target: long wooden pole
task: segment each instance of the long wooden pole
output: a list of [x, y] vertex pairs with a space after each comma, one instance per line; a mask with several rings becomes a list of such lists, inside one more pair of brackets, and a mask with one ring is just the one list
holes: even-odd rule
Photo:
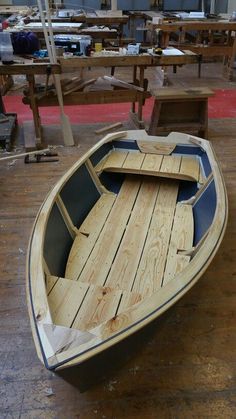
[[32, 155], [42, 154], [47, 152], [51, 150], [48, 148], [45, 149], [32, 151], [30, 152], [22, 153], [0, 157], [0, 161], [11, 160], [11, 159], [15, 159], [27, 156]]
[[[61, 121], [64, 143], [68, 146], [74, 146], [74, 140], [70, 123], [68, 116], [64, 113], [63, 99], [60, 80], [60, 76], [57, 74], [53, 74], [60, 109], [61, 115]], [[41, 18], [45, 40], [47, 48], [50, 61], [51, 64], [56, 64], [57, 62], [55, 46], [53, 35], [51, 18], [50, 13], [48, 2], [49, 1], [45, 0], [45, 4], [48, 23], [48, 26], [50, 37], [51, 44], [49, 41], [49, 38], [47, 30], [41, 0], [37, 0], [39, 10]]]

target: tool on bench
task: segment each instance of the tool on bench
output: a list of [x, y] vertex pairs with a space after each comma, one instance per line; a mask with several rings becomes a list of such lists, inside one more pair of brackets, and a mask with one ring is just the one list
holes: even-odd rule
[[26, 164], [37, 163], [56, 162], [60, 161], [59, 160], [58, 158], [52, 158], [58, 156], [59, 155], [55, 152], [50, 151], [43, 151], [42, 149], [42, 152], [38, 151], [36, 152], [28, 153], [25, 157], [24, 161]]

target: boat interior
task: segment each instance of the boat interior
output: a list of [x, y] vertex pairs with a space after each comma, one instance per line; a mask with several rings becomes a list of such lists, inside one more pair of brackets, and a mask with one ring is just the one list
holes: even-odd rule
[[216, 204], [216, 194], [210, 165], [206, 153], [200, 147], [181, 145], [164, 145], [157, 148], [152, 144], [133, 141], [113, 141], [104, 145], [75, 170], [59, 192], [52, 206], [45, 231], [44, 250], [44, 262], [47, 294], [52, 319], [54, 324], [83, 331], [89, 331], [143, 301], [175, 278], [191, 261], [197, 248], [201, 245], [213, 220]]

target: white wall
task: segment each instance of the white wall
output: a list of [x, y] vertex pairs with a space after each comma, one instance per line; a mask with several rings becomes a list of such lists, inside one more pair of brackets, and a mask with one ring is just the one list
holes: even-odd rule
[[236, 11], [236, 0], [228, 0], [228, 8], [227, 12], [229, 13], [233, 13], [231, 12]]

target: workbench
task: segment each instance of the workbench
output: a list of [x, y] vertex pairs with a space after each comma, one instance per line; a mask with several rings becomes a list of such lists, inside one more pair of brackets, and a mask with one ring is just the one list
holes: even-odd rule
[[[128, 102], [132, 103], [131, 117], [139, 128], [143, 127], [142, 112], [144, 100], [151, 95], [147, 90], [148, 81], [145, 77], [145, 69], [148, 67], [182, 65], [198, 62], [198, 55], [186, 50], [181, 55], [160, 56], [147, 54], [139, 55], [92, 56], [90, 57], [77, 57], [69, 59], [59, 58], [58, 64], [51, 66], [46, 63], [42, 63], [15, 64], [8, 66], [0, 65], [0, 74], [26, 74], [29, 85], [29, 94], [26, 102], [30, 105], [32, 110], [36, 137], [37, 142], [42, 141], [40, 118], [38, 108], [41, 106], [54, 106], [58, 104], [57, 97], [52, 96], [37, 98], [35, 94], [35, 75], [40, 74], [48, 74], [49, 68], [52, 73], [74, 72], [87, 67], [130, 67], [132, 70], [132, 83], [142, 89], [132, 89], [116, 88], [116, 91], [110, 90], [93, 91], [83, 92], [74, 92], [64, 96], [64, 105], [74, 105]], [[136, 114], [135, 105], [136, 101], [138, 106]]]
[[175, 46], [178, 48], [190, 50], [205, 57], [223, 56], [223, 71], [228, 80], [232, 80], [234, 63], [236, 55], [236, 21], [204, 19], [206, 20], [194, 21], [187, 20], [181, 21], [156, 23], [148, 22], [147, 26], [154, 34], [156, 30], [161, 30], [161, 46], [164, 48], [170, 45], [171, 37], [175, 33]]
[[[83, 24], [78, 22], [53, 22], [52, 25], [54, 34], [63, 34], [67, 33], [71, 34], [90, 35], [94, 39], [114, 39], [118, 38], [118, 34], [116, 29], [111, 29], [107, 27], [98, 27], [94, 26], [90, 27], [83, 27]], [[44, 39], [43, 27], [41, 22], [30, 22], [27, 24], [18, 24], [13, 27], [7, 29], [7, 31], [12, 33], [16, 32], [25, 31], [31, 31], [37, 34], [40, 39]]]
[[28, 82], [30, 102], [30, 106], [32, 111], [34, 124], [35, 134], [36, 139], [35, 140], [36, 143], [42, 143], [42, 130], [40, 121], [40, 117], [36, 100], [35, 99], [35, 75], [42, 75], [47, 74], [49, 70], [53, 74], [57, 74], [61, 73], [61, 68], [59, 64], [54, 64], [52, 65], [48, 63], [33, 63], [28, 60], [27, 64], [22, 61], [22, 63], [17, 63], [10, 65], [3, 65], [0, 61], [0, 75], [16, 75], [21, 74], [25, 75]]
[[[123, 30], [123, 26], [129, 21], [129, 17], [121, 13], [108, 11], [98, 10], [99, 11], [89, 12], [82, 14], [74, 15], [70, 17], [58, 17], [56, 13], [52, 14], [52, 25], [54, 34], [63, 33], [79, 34], [84, 35], [89, 35], [94, 39], [118, 39], [119, 46], [122, 44]], [[27, 31], [32, 31], [36, 33], [41, 37], [43, 33], [42, 25], [40, 15], [38, 14], [29, 17], [27, 22], [19, 22], [14, 26], [8, 29], [10, 32]]]

